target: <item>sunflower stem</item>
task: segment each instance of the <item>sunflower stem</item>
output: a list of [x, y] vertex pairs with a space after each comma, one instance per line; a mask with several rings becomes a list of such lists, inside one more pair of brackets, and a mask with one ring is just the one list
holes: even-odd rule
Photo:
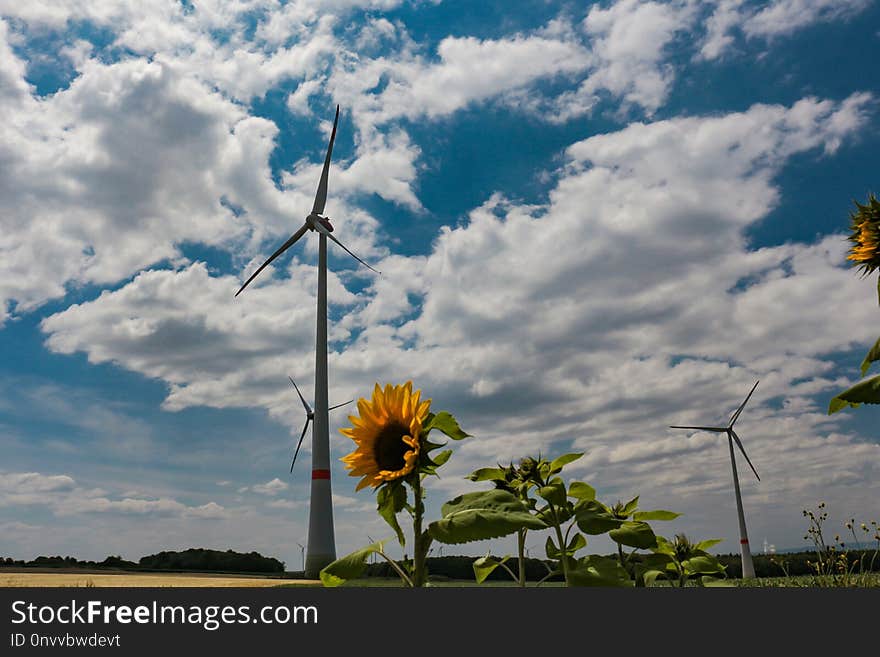
[[553, 519], [554, 529], [556, 533], [559, 544], [562, 571], [566, 587], [570, 586], [569, 581], [567, 557], [565, 540], [562, 533], [560, 519], [555, 506], [550, 502], [548, 500], [548, 506], [551, 512]]
[[518, 530], [517, 534], [518, 544], [518, 559], [519, 571], [518, 584], [521, 588], [526, 586], [525, 559], [524, 555], [526, 535], [527, 530], [525, 528]]
[[414, 548], [412, 582], [412, 587], [424, 587], [427, 581], [426, 562], [427, 553], [432, 539], [428, 533], [422, 531], [422, 522], [424, 511], [420, 475], [416, 472], [411, 481], [414, 495], [413, 531], [414, 541]]

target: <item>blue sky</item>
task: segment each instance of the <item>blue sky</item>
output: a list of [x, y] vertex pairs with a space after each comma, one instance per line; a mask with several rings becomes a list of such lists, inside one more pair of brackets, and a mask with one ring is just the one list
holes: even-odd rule
[[[0, 345], [0, 555], [70, 554], [95, 559], [198, 546], [261, 551], [297, 567], [308, 524], [308, 458], [289, 476], [289, 459], [304, 418], [286, 378], [290, 374], [312, 395], [316, 241], [304, 239], [237, 300], [239, 284], [299, 225], [312, 200], [336, 103], [342, 106], [327, 208], [341, 241], [384, 273], [377, 277], [331, 248], [331, 402], [368, 395], [374, 383], [413, 381], [437, 408], [452, 411], [470, 434], [429, 491], [429, 509], [476, 486], [462, 478], [473, 469], [538, 453], [587, 452], [570, 470], [611, 502], [641, 494], [644, 508], [667, 508], [684, 514], [663, 531], [726, 539], [718, 549], [735, 551], [737, 530], [726, 447], [707, 434], [675, 434], [667, 424], [715, 422], [727, 416], [760, 378], [739, 432], [763, 480], [741, 477], [751, 544], [800, 545], [805, 531], [801, 509], [826, 500], [835, 534], [845, 518], [876, 519], [880, 458], [873, 407], [826, 416], [828, 398], [858, 378], [858, 363], [878, 333], [874, 284], [845, 265], [845, 234], [851, 203], [877, 191], [880, 4], [867, 0], [488, 2], [370, 0], [67, 2], [0, 3]], [[338, 553], [388, 534], [367, 491], [358, 492], [337, 459], [350, 451], [342, 412], [330, 418]], [[463, 548], [470, 554], [511, 548], [500, 542]]]

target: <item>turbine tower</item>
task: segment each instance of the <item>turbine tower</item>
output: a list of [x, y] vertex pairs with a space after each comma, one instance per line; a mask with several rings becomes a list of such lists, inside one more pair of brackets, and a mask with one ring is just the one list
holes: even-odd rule
[[329, 170], [340, 110], [338, 105], [323, 167], [312, 210], [301, 227], [259, 267], [235, 294], [236, 298], [262, 270], [300, 239], [308, 231], [319, 232], [319, 243], [315, 384], [315, 406], [313, 415], [311, 495], [305, 576], [309, 578], [318, 578], [321, 569], [336, 559], [331, 490], [328, 403], [327, 332], [327, 239], [332, 240], [360, 263], [375, 272], [379, 273], [353, 253], [332, 235], [333, 227], [327, 217], [323, 216], [327, 195]]
[[757, 381], [739, 408], [735, 411], [726, 427], [690, 426], [682, 426], [674, 425], [669, 428], [700, 430], [717, 433], [726, 433], [728, 438], [730, 456], [740, 532], [740, 546], [743, 578], [755, 578], [755, 572], [749, 545], [745, 521], [733, 444], [735, 441], [759, 482], [760, 480], [758, 474], [745, 451], [743, 446], [733, 427], [735, 423], [759, 382]]

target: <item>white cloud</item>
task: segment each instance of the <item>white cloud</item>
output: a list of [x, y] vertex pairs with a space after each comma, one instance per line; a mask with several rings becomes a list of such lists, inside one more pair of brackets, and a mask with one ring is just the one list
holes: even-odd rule
[[399, 119], [441, 118], [474, 104], [529, 87], [539, 80], [547, 80], [580, 72], [589, 66], [592, 57], [577, 40], [532, 34], [481, 40], [474, 37], [445, 37], [436, 47], [436, 59], [427, 58], [412, 49], [412, 44], [407, 41], [395, 55], [363, 59], [356, 56], [340, 61], [327, 82], [335, 97], [347, 106], [351, 107], [362, 135], [371, 136], [374, 127]]
[[699, 56], [704, 59], [711, 60], [719, 57], [725, 52], [731, 49], [736, 39], [730, 34], [733, 29], [739, 26], [742, 21], [741, 11], [744, 0], [718, 0], [713, 12], [706, 20], [706, 35], [701, 46]]
[[768, 36], [786, 35], [816, 23], [848, 18], [863, 10], [871, 4], [872, 0], [776, 0], [763, 7], [749, 18], [743, 27], [748, 36]]
[[618, 0], [606, 9], [594, 4], [584, 22], [584, 29], [591, 41], [592, 50], [601, 62], [584, 82], [574, 96], [575, 102], [588, 105], [586, 100], [602, 89], [622, 98], [625, 104], [639, 105], [650, 115], [663, 103], [674, 78], [673, 66], [663, 63], [667, 56], [666, 49], [678, 33], [689, 28], [696, 15], [694, 3], [688, 1], [664, 3], [635, 0]]
[[225, 516], [225, 509], [213, 501], [197, 506], [189, 506], [169, 497], [149, 498], [124, 496], [120, 499], [110, 499], [103, 490], [83, 488], [69, 475], [45, 475], [35, 472], [22, 473], [0, 473], [0, 507], [9, 506], [35, 505], [47, 507], [58, 517], [89, 513], [112, 513], [132, 516], [152, 515], [187, 518], [220, 518]]
[[288, 484], [277, 478], [275, 478], [265, 483], [253, 485], [250, 489], [254, 492], [262, 495], [273, 496], [277, 495], [288, 488]]
[[790, 35], [797, 31], [822, 23], [850, 19], [871, 5], [871, 0], [774, 0], [765, 3], [747, 4], [740, 0], [715, 0], [713, 12], [707, 20], [707, 33], [701, 46], [700, 57], [709, 60], [717, 58], [728, 52], [735, 44], [734, 32], [740, 31], [748, 38], [771, 39]]
[[28, 495], [71, 490], [75, 485], [75, 481], [67, 475], [44, 475], [34, 472], [27, 473], [0, 473], [0, 491], [4, 494], [16, 494]]

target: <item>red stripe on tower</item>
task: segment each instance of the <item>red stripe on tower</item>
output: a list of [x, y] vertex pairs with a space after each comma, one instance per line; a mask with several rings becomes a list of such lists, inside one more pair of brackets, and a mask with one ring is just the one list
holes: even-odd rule
[[312, 480], [321, 479], [330, 480], [330, 469], [314, 469], [312, 472]]
[[744, 545], [748, 545], [749, 543], [748, 539], [741, 539], [740, 543]]

